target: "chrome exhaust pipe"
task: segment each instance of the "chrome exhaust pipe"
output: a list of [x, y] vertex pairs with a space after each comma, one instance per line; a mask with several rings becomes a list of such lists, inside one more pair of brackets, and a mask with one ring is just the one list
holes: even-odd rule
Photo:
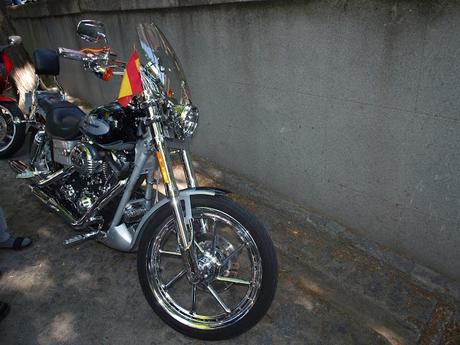
[[[50, 174], [44, 178], [40, 179], [39, 176], [36, 176], [32, 179], [35, 184], [42, 187], [57, 181], [70, 175], [75, 171], [74, 167], [67, 167]], [[10, 167], [15, 173], [20, 174], [31, 170], [28, 164], [22, 161], [18, 160], [10, 160], [9, 163]]]
[[36, 183], [38, 184], [37, 185], [41, 187], [45, 186], [63, 178], [70, 176], [75, 170], [73, 167], [66, 167], [68, 168], [61, 169], [49, 175], [45, 178]]
[[92, 217], [96, 211], [103, 209], [108, 203], [124, 189], [127, 180], [120, 181], [97, 200], [85, 214], [80, 217], [76, 216], [42, 188], [42, 186], [30, 186], [32, 193], [47, 206], [54, 211], [59, 214], [73, 227], [77, 229], [81, 229], [84, 228], [96, 220]]
[[77, 223], [77, 219], [72, 214], [72, 213], [57, 201], [54, 198], [39, 187], [35, 186], [30, 186], [33, 195], [37, 197], [41, 201], [48, 207], [63, 217], [67, 222], [73, 226], [74, 223]]
[[9, 160], [9, 165], [12, 170], [16, 173], [18, 174], [23, 173], [28, 170], [29, 170], [29, 166], [24, 162], [19, 160]]

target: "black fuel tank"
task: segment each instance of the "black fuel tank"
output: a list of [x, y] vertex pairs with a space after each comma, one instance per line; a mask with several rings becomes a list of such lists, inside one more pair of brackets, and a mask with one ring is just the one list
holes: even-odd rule
[[131, 114], [127, 113], [124, 108], [117, 103], [114, 102], [107, 105], [101, 106], [91, 111], [80, 124], [80, 128], [81, 132], [95, 142], [102, 144], [108, 144], [117, 141], [132, 141], [136, 140], [136, 130], [134, 118]]

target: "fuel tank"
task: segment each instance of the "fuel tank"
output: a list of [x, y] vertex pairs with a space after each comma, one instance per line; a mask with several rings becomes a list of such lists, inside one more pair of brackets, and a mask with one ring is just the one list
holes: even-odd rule
[[135, 118], [132, 113], [121, 106], [119, 103], [114, 102], [107, 105], [101, 106], [91, 111], [80, 124], [80, 131], [94, 142], [101, 144], [108, 144], [119, 141], [136, 141], [136, 127]]

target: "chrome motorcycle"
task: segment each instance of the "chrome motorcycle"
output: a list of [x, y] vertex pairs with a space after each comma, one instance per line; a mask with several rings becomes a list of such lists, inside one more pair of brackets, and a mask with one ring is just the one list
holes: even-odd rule
[[[191, 101], [190, 92], [179, 61], [166, 38], [154, 24], [138, 25], [140, 68], [143, 91], [125, 107], [115, 102], [97, 108], [86, 114], [67, 100], [64, 91], [34, 90], [30, 95], [30, 113], [26, 122], [36, 130], [29, 162], [10, 161], [11, 167], [23, 178], [29, 178], [32, 193], [81, 233], [65, 241], [66, 245], [76, 244], [93, 238], [112, 248], [126, 252], [137, 252], [138, 275], [145, 297], [158, 316], [173, 328], [188, 336], [203, 339], [224, 339], [234, 337], [255, 325], [266, 313], [274, 297], [277, 283], [277, 260], [273, 244], [265, 228], [254, 216], [226, 196], [227, 192], [216, 188], [199, 187], [194, 173], [189, 145], [198, 123], [198, 111]], [[113, 74], [123, 74], [124, 65], [108, 47], [104, 25], [100, 22], [85, 19], [78, 24], [77, 32], [82, 39], [91, 42], [104, 42], [104, 48], [76, 50], [61, 48], [57, 50], [39, 49], [34, 52], [36, 76], [59, 75], [59, 57], [81, 61], [84, 68], [107, 80]], [[188, 188], [180, 190], [177, 185], [172, 161], [174, 155], [181, 159]]]

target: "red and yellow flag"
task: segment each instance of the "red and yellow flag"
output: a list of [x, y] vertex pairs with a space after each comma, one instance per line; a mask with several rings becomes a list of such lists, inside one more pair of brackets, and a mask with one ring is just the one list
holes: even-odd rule
[[137, 50], [134, 50], [126, 66], [121, 85], [118, 98], [118, 103], [124, 107], [127, 106], [134, 96], [141, 94], [143, 90], [140, 72], [140, 63], [139, 56]]

